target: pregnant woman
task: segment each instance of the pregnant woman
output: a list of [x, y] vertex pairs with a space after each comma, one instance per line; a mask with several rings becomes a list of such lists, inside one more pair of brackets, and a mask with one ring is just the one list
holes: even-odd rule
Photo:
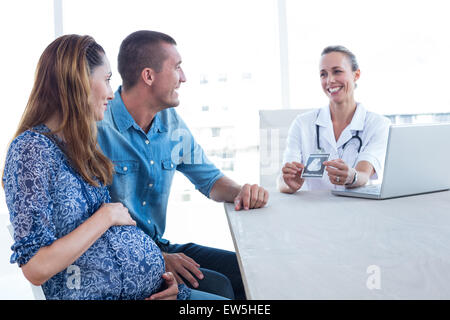
[[190, 298], [190, 289], [183, 285], [178, 286], [173, 274], [165, 272], [165, 265], [161, 252], [149, 236], [139, 229], [126, 208], [120, 203], [111, 203], [106, 186], [112, 181], [113, 165], [101, 152], [97, 145], [95, 122], [101, 120], [113, 93], [110, 86], [111, 70], [104, 50], [89, 36], [65, 35], [55, 40], [45, 49], [38, 63], [34, 85], [27, 105], [7, 154], [3, 176], [3, 183], [11, 222], [14, 228], [14, 240], [11, 263], [18, 263], [27, 279], [35, 285], [41, 285], [47, 299], [184, 299]]

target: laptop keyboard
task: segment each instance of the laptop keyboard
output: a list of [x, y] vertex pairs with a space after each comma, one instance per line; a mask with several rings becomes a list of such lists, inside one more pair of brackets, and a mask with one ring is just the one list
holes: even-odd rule
[[353, 193], [354, 192], [377, 195], [380, 194], [381, 190], [381, 184], [378, 184], [374, 185], [369, 185], [357, 188], [352, 189]]

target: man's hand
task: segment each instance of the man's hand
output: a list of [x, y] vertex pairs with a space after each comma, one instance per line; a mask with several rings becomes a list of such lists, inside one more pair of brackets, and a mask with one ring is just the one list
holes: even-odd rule
[[215, 182], [210, 192], [210, 198], [219, 202], [235, 203], [235, 210], [258, 208], [264, 207], [268, 203], [269, 193], [264, 189], [256, 184], [252, 185], [246, 184], [242, 187], [231, 179], [225, 176], [223, 176]]
[[172, 254], [163, 252], [163, 256], [165, 261], [166, 269], [167, 272], [171, 272], [179, 284], [184, 283], [181, 277], [190, 282], [193, 287], [197, 288], [199, 285], [195, 277], [202, 280], [204, 276], [203, 275], [199, 268], [201, 266], [191, 258], [182, 253], [174, 253]]
[[171, 272], [167, 272], [162, 275], [162, 276], [165, 281], [165, 283], [167, 288], [157, 293], [152, 295], [148, 298], [144, 299], [147, 300], [175, 300], [177, 299], [178, 291], [178, 285], [176, 280], [174, 276]]
[[255, 208], [261, 208], [265, 206], [268, 201], [269, 195], [268, 191], [261, 187], [256, 184], [252, 185], [246, 184], [241, 188], [241, 190], [234, 200], [235, 208], [236, 211], [243, 209], [247, 210]]

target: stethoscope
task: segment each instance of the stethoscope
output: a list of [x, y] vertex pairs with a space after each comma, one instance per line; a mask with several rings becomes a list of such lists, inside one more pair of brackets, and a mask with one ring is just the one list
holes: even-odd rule
[[[348, 141], [343, 144], [342, 150], [344, 151], [345, 148], [352, 139], [356, 139], [359, 143], [358, 151], [357, 152], [359, 153], [361, 149], [362, 145], [362, 141], [360, 137], [359, 136], [359, 131], [356, 131], [356, 134], [349, 139]], [[318, 152], [323, 152], [323, 150], [320, 145], [319, 127], [318, 123], [317, 125], [316, 123], [316, 143]], [[320, 111], [320, 109], [317, 117], [318, 118]]]

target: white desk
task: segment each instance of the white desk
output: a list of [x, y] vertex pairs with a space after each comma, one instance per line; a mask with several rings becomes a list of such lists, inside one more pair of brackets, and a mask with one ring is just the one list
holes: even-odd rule
[[[268, 205], [263, 209], [235, 212], [233, 204], [224, 204], [244, 281], [248, 299], [450, 299], [450, 191], [386, 200], [371, 200], [332, 196], [329, 191], [299, 192], [293, 195], [283, 194], [271, 189]], [[370, 265], [377, 265], [379, 273], [371, 269], [367, 270]], [[367, 283], [373, 288], [378, 282], [380, 289], [369, 289]]]

